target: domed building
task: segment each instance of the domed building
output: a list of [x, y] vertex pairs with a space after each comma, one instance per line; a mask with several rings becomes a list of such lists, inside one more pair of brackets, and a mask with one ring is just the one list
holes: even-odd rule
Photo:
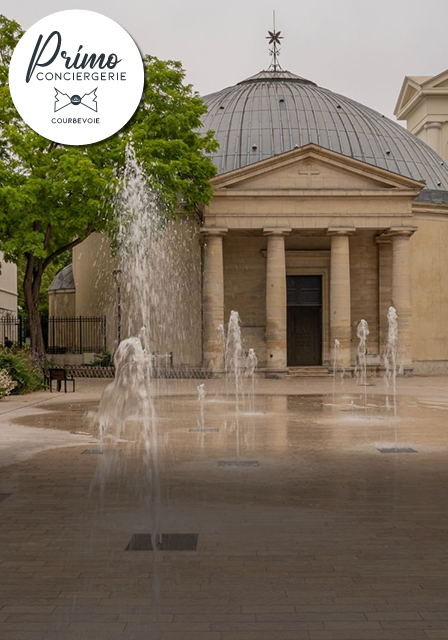
[[[357, 326], [362, 318], [369, 322], [368, 364], [379, 367], [387, 336], [387, 313], [392, 304], [397, 310], [399, 326], [399, 358], [405, 372], [440, 373], [448, 371], [448, 169], [442, 157], [421, 138], [373, 110], [275, 65], [268, 69], [204, 98], [209, 110], [203, 121], [203, 131], [214, 131], [220, 147], [213, 158], [218, 170], [212, 202], [202, 210], [201, 243], [194, 251], [203, 275], [196, 296], [189, 294], [190, 303], [202, 309], [202, 321], [191, 327], [188, 353], [178, 354], [172, 344], [161, 346], [178, 364], [201, 365], [218, 372], [223, 366], [221, 327], [226, 324], [231, 310], [239, 311], [246, 346], [256, 349], [260, 367], [273, 376], [297, 368], [326, 367], [332, 364], [335, 341], [339, 342], [339, 365], [349, 371], [357, 364]], [[115, 291], [111, 267], [105, 258], [98, 259], [100, 238], [94, 236], [75, 249], [73, 269], [77, 315], [105, 313], [110, 319], [116, 315], [114, 293], [105, 304], [93, 283], [99, 278], [105, 291]], [[116, 335], [113, 321], [107, 342], [112, 350]], [[415, 98], [408, 88], [401, 91], [401, 102]], [[424, 132], [432, 127], [428, 113], [422, 126]], [[448, 96], [438, 110], [448, 115]]]

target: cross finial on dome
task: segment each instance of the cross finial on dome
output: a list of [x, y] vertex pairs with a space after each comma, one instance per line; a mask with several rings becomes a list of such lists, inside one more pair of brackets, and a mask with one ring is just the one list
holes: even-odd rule
[[269, 45], [273, 46], [268, 50], [273, 59], [271, 64], [268, 68], [268, 70], [272, 70], [275, 72], [279, 70], [282, 71], [282, 69], [278, 61], [279, 56], [281, 51], [279, 47], [283, 38], [281, 35], [281, 31], [276, 31], [275, 18], [275, 9], [273, 12], [273, 31], [268, 30], [268, 36], [265, 38], [269, 40]]

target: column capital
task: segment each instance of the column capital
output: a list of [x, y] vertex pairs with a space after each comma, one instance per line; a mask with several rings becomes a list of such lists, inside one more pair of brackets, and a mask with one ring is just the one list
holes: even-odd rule
[[285, 228], [274, 227], [270, 228], [264, 228], [263, 231], [263, 235], [265, 236], [284, 237], [290, 234], [291, 232], [291, 228]]
[[434, 128], [440, 130], [442, 129], [442, 123], [437, 121], [432, 121], [424, 124], [423, 128], [426, 130]]
[[410, 238], [419, 228], [412, 226], [407, 226], [405, 227], [391, 227], [387, 232], [388, 237], [401, 237]]
[[347, 236], [354, 235], [356, 231], [356, 227], [329, 227], [327, 230], [327, 235], [330, 236]]
[[229, 229], [225, 228], [221, 228], [203, 227], [200, 231], [201, 235], [207, 237], [222, 237], [226, 235]]

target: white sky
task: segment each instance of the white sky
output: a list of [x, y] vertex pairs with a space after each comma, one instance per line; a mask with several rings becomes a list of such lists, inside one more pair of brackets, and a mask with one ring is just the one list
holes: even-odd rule
[[448, 1], [440, 0], [317, 0], [313, 3], [300, 0], [145, 0], [99, 0], [81, 1], [59, 0], [0, 0], [0, 13], [16, 20], [25, 28], [51, 13], [67, 9], [88, 9], [100, 12], [115, 20], [129, 32], [144, 53], [149, 53], [163, 59], [180, 59], [187, 71], [187, 79], [203, 95], [236, 83], [268, 66], [270, 61], [265, 37], [272, 24], [272, 9], [276, 8], [277, 26], [284, 37], [280, 62], [284, 68], [310, 79], [320, 85], [352, 98], [391, 117], [405, 75], [434, 75], [448, 68]]

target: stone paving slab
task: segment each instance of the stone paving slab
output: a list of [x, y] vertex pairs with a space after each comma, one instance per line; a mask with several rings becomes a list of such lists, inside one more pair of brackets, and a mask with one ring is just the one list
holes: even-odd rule
[[[81, 454], [98, 436], [84, 414], [95, 407], [106, 382], [82, 381], [76, 394], [40, 394], [0, 402], [0, 436], [7, 433], [9, 452], [0, 473], [0, 493], [12, 494], [0, 504], [0, 640], [171, 640], [413, 640], [448, 637], [448, 559], [446, 498], [448, 483], [446, 412], [448, 408], [447, 378], [399, 380], [399, 413], [396, 423], [384, 409], [384, 389], [380, 381], [368, 389], [369, 421], [362, 412], [345, 411], [352, 401], [360, 405], [362, 396], [353, 381], [344, 381], [333, 398], [331, 381], [258, 381], [255, 402], [260, 415], [240, 416], [241, 457], [260, 461], [259, 468], [218, 468], [217, 461], [236, 457], [235, 412], [218, 381], [207, 381], [206, 423], [217, 433], [189, 433], [197, 425], [196, 381], [175, 381], [159, 388], [159, 445], [163, 461], [161, 477], [163, 530], [172, 533], [199, 533], [196, 552], [158, 552], [142, 551], [124, 551], [133, 534], [151, 532], [151, 513], [140, 494], [147, 495], [146, 475], [139, 450], [124, 440], [114, 472], [100, 484], [101, 457]], [[377, 445], [394, 441], [396, 427], [400, 442], [419, 451], [411, 456], [380, 455]], [[133, 440], [135, 424], [126, 437]]]

